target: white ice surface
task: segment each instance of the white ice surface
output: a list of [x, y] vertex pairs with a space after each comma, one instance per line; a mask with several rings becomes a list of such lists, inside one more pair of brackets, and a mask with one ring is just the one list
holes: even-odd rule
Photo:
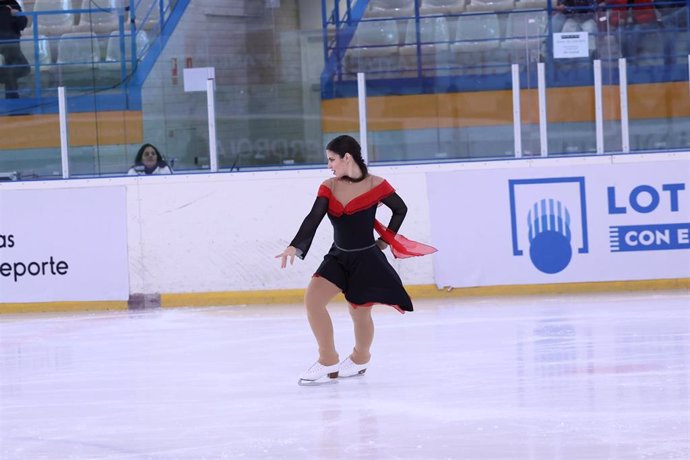
[[[371, 365], [365, 376], [316, 387], [298, 387], [297, 375], [316, 360], [315, 347], [301, 306], [256, 306], [121, 312], [0, 316], [0, 459], [141, 459], [268, 458], [380, 459], [397, 458], [442, 459], [690, 459], [690, 294], [682, 292], [431, 301], [417, 301], [415, 313], [401, 315], [388, 307], [375, 307], [376, 336]], [[341, 358], [346, 357], [353, 344], [351, 322], [343, 304], [331, 306]]]

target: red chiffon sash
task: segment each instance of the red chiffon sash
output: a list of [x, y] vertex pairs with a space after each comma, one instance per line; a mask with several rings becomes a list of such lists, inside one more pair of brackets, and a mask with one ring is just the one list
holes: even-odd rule
[[410, 240], [399, 234], [394, 233], [377, 220], [374, 223], [374, 228], [381, 237], [390, 247], [395, 258], [406, 258], [431, 254], [438, 251], [434, 247]]

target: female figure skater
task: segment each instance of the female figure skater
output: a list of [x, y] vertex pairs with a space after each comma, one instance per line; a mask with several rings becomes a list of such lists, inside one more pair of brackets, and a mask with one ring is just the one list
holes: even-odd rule
[[[291, 265], [296, 256], [302, 259], [306, 256], [318, 227], [327, 212], [334, 229], [334, 243], [308, 285], [305, 296], [305, 304], [309, 323], [318, 344], [319, 360], [300, 375], [299, 384], [312, 384], [323, 378], [349, 377], [364, 374], [370, 359], [370, 349], [375, 331], [370, 308], [373, 304], [391, 305], [402, 313], [413, 310], [412, 303], [398, 275], [389, 263], [382, 251], [390, 245], [395, 257], [406, 257], [429, 254], [436, 251], [434, 248], [408, 240], [397, 234], [408, 208], [389, 183], [381, 177], [370, 175], [362, 158], [360, 145], [353, 137], [342, 135], [330, 141], [326, 149], [328, 165], [334, 176], [321, 184], [314, 204], [289, 246], [275, 258], [281, 258], [281, 268], [285, 268], [289, 259]], [[330, 300], [342, 291], [350, 305], [349, 310], [354, 324], [355, 346], [351, 354], [341, 363], [335, 347], [332, 322], [326, 307]], [[379, 202], [391, 208], [392, 216], [387, 228], [374, 219]], [[374, 229], [382, 236], [374, 241]]]

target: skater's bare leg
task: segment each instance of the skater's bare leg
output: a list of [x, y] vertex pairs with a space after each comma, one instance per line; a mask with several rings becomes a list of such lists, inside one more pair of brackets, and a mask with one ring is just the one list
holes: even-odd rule
[[374, 325], [371, 314], [372, 307], [362, 307], [354, 308], [349, 305], [349, 311], [353, 321], [355, 338], [355, 346], [350, 357], [355, 364], [364, 364], [368, 363], [371, 357], [370, 350], [374, 336]]
[[320, 277], [313, 277], [308, 285], [305, 297], [305, 304], [309, 323], [318, 344], [319, 354], [319, 363], [326, 366], [337, 364], [339, 363], [339, 357], [335, 348], [333, 327], [330, 315], [327, 310], [327, 305], [341, 290], [336, 285], [325, 279]]

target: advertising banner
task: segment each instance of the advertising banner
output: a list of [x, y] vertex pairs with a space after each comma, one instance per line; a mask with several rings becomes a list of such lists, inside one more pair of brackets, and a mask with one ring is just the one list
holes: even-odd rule
[[439, 250], [434, 259], [435, 283], [442, 287], [453, 287], [665, 279], [690, 277], [690, 161], [683, 159], [653, 162], [480, 170], [427, 173], [433, 243]]
[[129, 296], [126, 215], [126, 191], [124, 187], [106, 187], [102, 188], [0, 190], [0, 303], [127, 300]]

